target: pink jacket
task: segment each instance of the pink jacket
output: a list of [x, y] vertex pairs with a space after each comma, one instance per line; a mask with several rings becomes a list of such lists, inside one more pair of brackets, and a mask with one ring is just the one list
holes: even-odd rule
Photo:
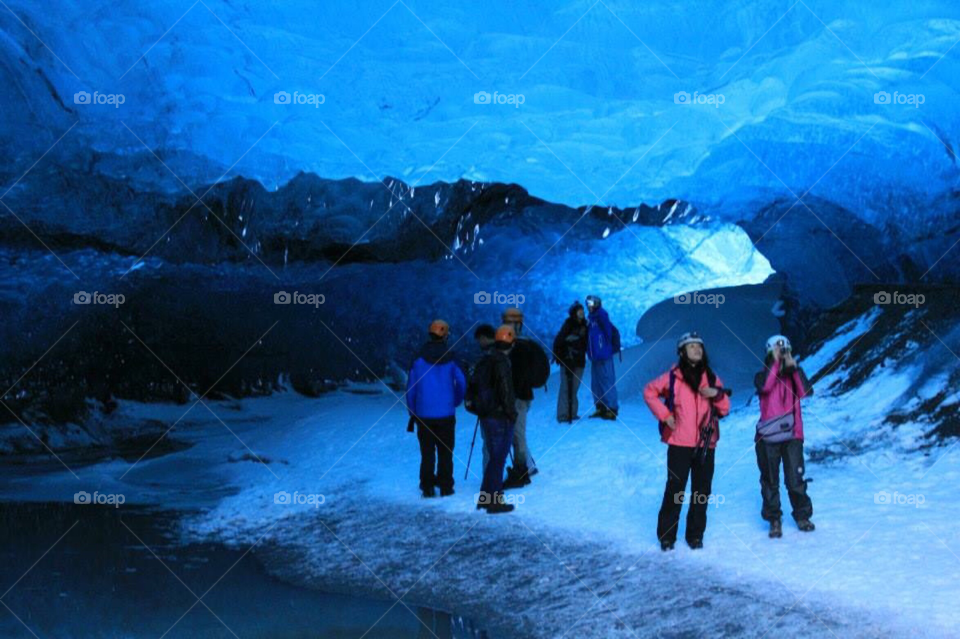
[[[688, 386], [683, 379], [679, 366], [675, 364], [669, 371], [661, 375], [646, 385], [643, 394], [645, 402], [662, 425], [672, 414], [661, 400], [669, 397], [671, 372], [675, 375], [674, 390], [674, 417], [676, 422], [674, 430], [665, 426], [661, 426], [661, 439], [665, 444], [693, 448], [697, 446], [701, 426], [707, 424], [711, 402], [721, 417], [726, 416], [730, 410], [730, 400], [726, 394], [721, 394], [712, 400], [703, 397]], [[714, 434], [710, 443], [710, 448], [715, 448], [719, 437], [719, 427]], [[700, 382], [700, 389], [708, 386], [708, 379], [705, 371]], [[722, 380], [717, 376], [716, 387], [723, 387]]]
[[781, 375], [781, 365], [779, 361], [774, 361], [769, 369], [758, 374], [755, 382], [760, 399], [760, 420], [763, 421], [784, 415], [792, 411], [794, 415], [794, 439], [804, 440], [801, 404], [800, 400], [810, 394], [807, 380], [801, 369], [797, 368], [788, 374]]

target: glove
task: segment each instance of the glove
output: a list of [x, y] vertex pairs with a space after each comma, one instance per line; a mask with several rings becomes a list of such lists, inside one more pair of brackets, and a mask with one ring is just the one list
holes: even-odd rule
[[414, 432], [415, 417], [411, 415], [408, 422], [407, 428], [407, 432]]

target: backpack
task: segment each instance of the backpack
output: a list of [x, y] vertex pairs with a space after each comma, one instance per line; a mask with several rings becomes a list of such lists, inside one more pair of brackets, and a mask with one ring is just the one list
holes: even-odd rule
[[470, 413], [482, 417], [488, 416], [497, 411], [497, 399], [493, 381], [494, 369], [492, 357], [484, 357], [475, 366], [469, 377], [464, 398], [464, 407]]
[[622, 363], [621, 337], [619, 329], [611, 323], [611, 342], [613, 355], [614, 354], [620, 353], [620, 360]]
[[525, 356], [530, 383], [532, 388], [539, 388], [545, 386], [548, 381], [550, 373], [550, 361], [544, 349], [538, 344], [529, 340], [523, 340], [524, 347], [526, 351]]

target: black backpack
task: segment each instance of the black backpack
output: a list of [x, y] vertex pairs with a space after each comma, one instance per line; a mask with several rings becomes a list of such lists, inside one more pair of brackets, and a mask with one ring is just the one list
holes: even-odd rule
[[495, 367], [493, 358], [488, 356], [478, 362], [471, 373], [468, 380], [464, 400], [465, 409], [469, 412], [480, 417], [485, 417], [493, 414], [498, 410], [496, 391], [494, 387], [494, 378]]
[[528, 339], [523, 339], [516, 342], [524, 348], [524, 359], [529, 381], [532, 388], [540, 388], [545, 386], [549, 380], [550, 372], [550, 361], [546, 352], [540, 345], [533, 341]]

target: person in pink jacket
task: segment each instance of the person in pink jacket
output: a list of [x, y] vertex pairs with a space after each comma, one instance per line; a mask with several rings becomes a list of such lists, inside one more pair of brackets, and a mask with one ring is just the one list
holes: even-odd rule
[[707, 509], [712, 489], [715, 448], [720, 435], [715, 421], [729, 413], [730, 403], [728, 392], [724, 392], [722, 382], [714, 373], [710, 367], [703, 340], [695, 333], [685, 333], [676, 344], [680, 361], [666, 372], [647, 384], [644, 390], [644, 400], [660, 424], [661, 439], [668, 447], [667, 459], [668, 475], [663, 499], [658, 519], [657, 534], [662, 550], [668, 551], [674, 548], [688, 477], [691, 477], [691, 494], [686, 523], [685, 538], [692, 550], [702, 548], [707, 518]]
[[804, 478], [803, 427], [801, 400], [813, 392], [804, 372], [798, 365], [793, 355], [789, 339], [781, 335], [775, 335], [767, 340], [765, 368], [755, 376], [755, 384], [760, 400], [760, 423], [791, 416], [793, 421], [792, 437], [785, 441], [773, 443], [766, 441], [757, 434], [755, 443], [763, 504], [761, 515], [770, 524], [769, 537], [776, 538], [782, 537], [782, 516], [779, 481], [781, 460], [793, 517], [802, 532], [812, 532], [816, 528], [810, 520], [813, 513], [812, 502], [807, 493], [807, 483]]

